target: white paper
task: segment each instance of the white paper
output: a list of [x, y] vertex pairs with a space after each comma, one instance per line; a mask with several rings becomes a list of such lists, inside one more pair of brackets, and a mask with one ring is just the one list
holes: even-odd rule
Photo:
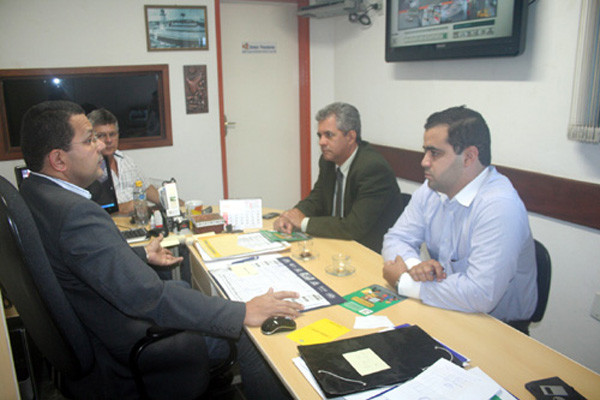
[[272, 288], [276, 291], [294, 291], [299, 293], [299, 299], [289, 299], [303, 305], [306, 310], [326, 306], [331, 304], [323, 295], [278, 260], [279, 255], [258, 256], [256, 260], [247, 262], [246, 269], [255, 272], [254, 274], [240, 275], [230, 267], [236, 261], [220, 262], [215, 269], [212, 262], [210, 266], [210, 271], [213, 277], [231, 300], [246, 302], [257, 296], [262, 295]]
[[480, 378], [477, 374], [473, 374], [468, 371], [445, 359], [440, 359], [422, 373], [413, 379], [401, 385], [379, 397], [378, 400], [390, 400], [394, 399], [411, 400], [419, 400], [424, 398], [428, 398], [438, 400], [453, 400], [457, 399], [466, 400], [474, 400], [491, 399], [495, 394], [501, 390], [501, 387], [491, 379], [487, 380]]
[[361, 329], [384, 328], [394, 328], [394, 323], [386, 316], [371, 315], [365, 317], [357, 316], [354, 325], [354, 329]]

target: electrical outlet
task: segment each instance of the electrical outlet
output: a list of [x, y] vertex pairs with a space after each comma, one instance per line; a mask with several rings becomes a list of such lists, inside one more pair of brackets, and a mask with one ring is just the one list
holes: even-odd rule
[[597, 292], [595, 296], [592, 306], [591, 312], [591, 316], [600, 321], [600, 292]]

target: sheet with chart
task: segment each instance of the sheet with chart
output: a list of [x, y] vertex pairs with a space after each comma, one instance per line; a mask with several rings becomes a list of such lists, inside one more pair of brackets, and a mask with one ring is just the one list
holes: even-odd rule
[[213, 262], [208, 265], [209, 270], [213, 277], [229, 299], [244, 302], [267, 292], [269, 288], [279, 291], [285, 290], [298, 292], [301, 297], [292, 300], [304, 305], [305, 311], [342, 303], [345, 299], [339, 295], [309, 272], [289, 257], [282, 257], [276, 254], [252, 257], [246, 261], [242, 260]]

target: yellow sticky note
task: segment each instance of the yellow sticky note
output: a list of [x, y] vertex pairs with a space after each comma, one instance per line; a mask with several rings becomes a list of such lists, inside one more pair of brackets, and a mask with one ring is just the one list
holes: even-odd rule
[[308, 345], [328, 342], [333, 340], [344, 334], [350, 330], [344, 326], [336, 323], [328, 319], [322, 319], [305, 327], [292, 332], [287, 335], [288, 338], [302, 345]]
[[243, 263], [241, 264], [237, 264], [233, 265], [232, 264], [230, 268], [233, 273], [239, 277], [243, 277], [253, 275], [257, 275], [258, 273], [257, 269], [250, 263]]
[[363, 349], [343, 354], [343, 356], [361, 376], [372, 374], [384, 370], [392, 368], [384, 361], [370, 348]]

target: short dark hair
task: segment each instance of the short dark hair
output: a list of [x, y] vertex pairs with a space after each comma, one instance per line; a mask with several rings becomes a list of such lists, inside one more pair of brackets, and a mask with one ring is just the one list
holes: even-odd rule
[[491, 141], [489, 129], [481, 114], [464, 106], [452, 107], [442, 111], [434, 113], [428, 117], [424, 127], [427, 130], [440, 125], [448, 125], [448, 143], [452, 146], [456, 154], [461, 154], [464, 149], [470, 146], [475, 146], [478, 150], [479, 154], [478, 158], [482, 165], [487, 166], [491, 164]]
[[315, 119], [320, 122], [326, 119], [331, 115], [335, 115], [336, 119], [336, 127], [345, 134], [352, 130], [356, 131], [356, 142], [360, 143], [362, 139], [361, 136], [361, 126], [360, 115], [357, 108], [347, 103], [339, 102], [334, 103], [330, 104], [317, 112]]
[[118, 125], [118, 121], [114, 114], [104, 108], [100, 108], [92, 111], [87, 116], [87, 117], [94, 128], [95, 126], [110, 125], [115, 125], [118, 133], [119, 128]]
[[39, 172], [43, 167], [45, 158], [53, 149], [61, 149], [65, 151], [69, 151], [71, 147], [71, 143], [75, 133], [70, 123], [70, 118], [74, 115], [85, 114], [84, 109], [77, 104], [67, 101], [57, 100], [59, 101], [49, 101], [43, 102], [32, 107], [24, 114], [21, 126], [21, 148], [27, 167], [34, 172]]

